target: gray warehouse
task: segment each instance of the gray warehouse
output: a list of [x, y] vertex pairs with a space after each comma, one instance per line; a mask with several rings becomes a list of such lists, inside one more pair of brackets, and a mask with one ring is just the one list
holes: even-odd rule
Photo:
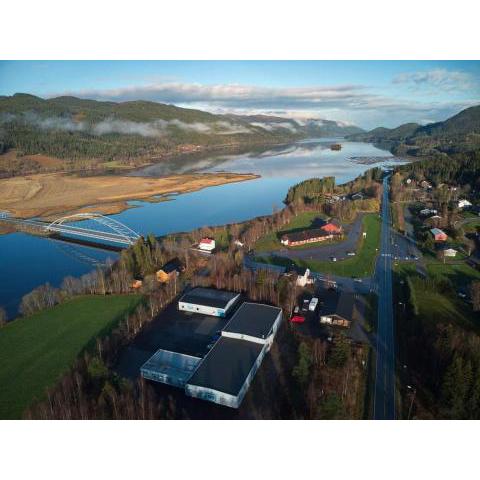
[[141, 367], [142, 377], [182, 388], [184, 388], [187, 395], [234, 408], [239, 407], [265, 355], [269, 351], [282, 320], [282, 312], [280, 308], [254, 303], [243, 303], [234, 314], [221, 333], [220, 337], [203, 359], [164, 350], [160, 350]]
[[221, 317], [225, 317], [231, 308], [233, 307], [240, 297], [239, 293], [225, 291], [207, 288], [197, 287], [184, 294], [180, 299], [178, 304], [179, 310], [196, 313]]

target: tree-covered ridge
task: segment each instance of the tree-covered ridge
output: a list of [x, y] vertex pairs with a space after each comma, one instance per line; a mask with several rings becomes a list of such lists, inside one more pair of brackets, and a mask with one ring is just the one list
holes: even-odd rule
[[[85, 169], [78, 161], [86, 159], [97, 168], [98, 163], [114, 161], [130, 165], [140, 159], [149, 159], [167, 154], [192, 151], [217, 146], [233, 146], [277, 143], [296, 140], [311, 136], [328, 136], [334, 132], [339, 135], [358, 132], [359, 128], [325, 120], [309, 120], [303, 123], [292, 119], [263, 115], [218, 115], [202, 111], [142, 100], [122, 102], [98, 101], [65, 96], [48, 99], [44, 99], [28, 94], [19, 93], [12, 96], [0, 96], [0, 153], [15, 149], [19, 159], [28, 155], [42, 154], [65, 160], [67, 169]], [[32, 173], [28, 159], [23, 159], [21, 165], [11, 165], [7, 168], [0, 167], [0, 176], [9, 176], [16, 170], [25, 173]]]
[[351, 140], [363, 141], [375, 143], [386, 147], [396, 154], [415, 156], [425, 156], [435, 154], [449, 154], [473, 151], [480, 148], [480, 106], [475, 106], [466, 109], [454, 116], [444, 121], [421, 126], [415, 123], [408, 123], [392, 129], [380, 127], [370, 131], [349, 136]]

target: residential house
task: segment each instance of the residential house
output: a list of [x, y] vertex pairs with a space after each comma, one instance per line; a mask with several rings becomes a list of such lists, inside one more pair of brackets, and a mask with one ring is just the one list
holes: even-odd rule
[[307, 267], [303, 272], [304, 273], [298, 273], [296, 284], [297, 286], [304, 287], [309, 284], [313, 284], [314, 282], [314, 278], [310, 276], [311, 272]]
[[322, 324], [349, 328], [353, 320], [355, 312], [355, 297], [353, 293], [346, 292], [342, 292], [339, 294], [335, 293], [331, 293], [325, 297], [325, 301], [320, 314], [320, 323]]
[[466, 199], [459, 199], [457, 205], [459, 209], [467, 208], [472, 206], [472, 203], [470, 202]]
[[204, 239], [201, 239], [198, 245], [198, 248], [203, 251], [210, 252], [210, 253], [214, 250], [216, 245], [214, 239], [206, 238], [202, 238]]
[[436, 242], [441, 242], [446, 241], [448, 237], [447, 234], [440, 229], [438, 228], [432, 228], [430, 231], [433, 237]]
[[178, 258], [174, 258], [163, 266], [161, 269], [156, 272], [156, 278], [158, 282], [162, 283], [166, 283], [171, 280], [178, 276], [180, 272], [184, 270], [183, 266]]

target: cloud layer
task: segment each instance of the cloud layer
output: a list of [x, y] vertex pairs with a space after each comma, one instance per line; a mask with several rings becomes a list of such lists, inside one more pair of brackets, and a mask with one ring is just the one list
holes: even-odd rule
[[92, 125], [84, 121], [75, 121], [68, 117], [52, 117], [44, 118], [33, 112], [27, 112], [21, 115], [15, 115], [7, 113], [0, 115], [0, 124], [13, 121], [20, 121], [37, 127], [44, 130], [54, 130], [76, 132], [84, 132], [99, 136], [115, 133], [122, 134], [139, 135], [145, 137], [160, 137], [168, 134], [171, 129], [174, 128], [185, 131], [208, 134], [213, 133], [221, 135], [247, 133], [252, 133], [249, 129], [244, 126], [224, 121], [220, 121], [208, 123], [195, 122], [193, 123], [187, 123], [176, 119], [167, 121], [160, 119], [150, 122], [136, 122], [109, 118]]
[[424, 95], [420, 97], [408, 93], [402, 97], [398, 95], [373, 93], [371, 88], [365, 85], [350, 84], [325, 86], [289, 87], [268, 87], [251, 85], [229, 84], [210, 85], [195, 83], [165, 82], [103, 90], [87, 90], [64, 93], [92, 99], [118, 101], [147, 100], [206, 110], [214, 113], [265, 114], [286, 116], [290, 118], [324, 118], [363, 126], [368, 128], [380, 125], [393, 126], [409, 121], [416, 121], [427, 118], [433, 121], [442, 120], [469, 106], [479, 103], [480, 93], [478, 85], [467, 73], [440, 69], [428, 71], [402, 73], [393, 78], [391, 86], [396, 88], [412, 89], [430, 89], [438, 91], [451, 92], [456, 89], [463, 92], [470, 90], [472, 99], [442, 100]]

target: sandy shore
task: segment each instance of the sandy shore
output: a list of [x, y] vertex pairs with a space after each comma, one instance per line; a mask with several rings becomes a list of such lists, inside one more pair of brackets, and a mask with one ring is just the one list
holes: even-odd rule
[[156, 201], [155, 196], [172, 193], [184, 193], [199, 190], [207, 187], [249, 180], [259, 177], [252, 174], [218, 173], [176, 175], [159, 178], [155, 178], [124, 176], [104, 176], [82, 177], [60, 173], [31, 175], [0, 180], [0, 210], [8, 210], [12, 216], [23, 218], [38, 217], [50, 219], [65, 213], [78, 213], [84, 211], [93, 211], [106, 214], [118, 213], [128, 208], [127, 200], [147, 200]]

